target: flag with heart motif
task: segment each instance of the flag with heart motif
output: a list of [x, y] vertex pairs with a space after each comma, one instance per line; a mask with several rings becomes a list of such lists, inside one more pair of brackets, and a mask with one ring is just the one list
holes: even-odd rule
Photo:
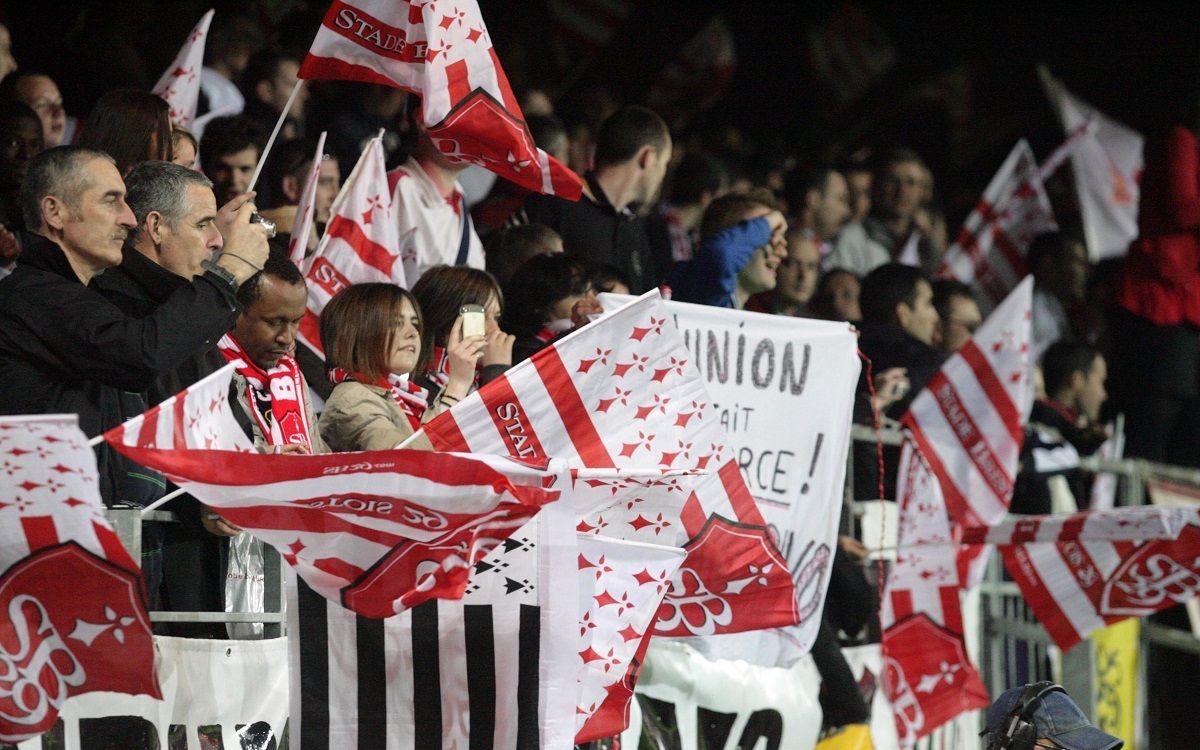
[[968, 659], [964, 642], [957, 551], [946, 506], [938, 481], [910, 439], [904, 440], [897, 477], [897, 496], [899, 504], [898, 553], [890, 570], [881, 603], [882, 653], [885, 666], [884, 686], [894, 710], [898, 738], [903, 747], [912, 747], [917, 740], [965, 711], [989, 705], [989, 698], [977, 671]]
[[477, 164], [532, 191], [578, 200], [583, 189], [580, 177], [536, 146], [505, 74], [475, 0], [460, 0], [453, 4], [416, 0], [333, 0], [298, 74], [301, 79], [353, 80], [400, 88], [421, 97], [422, 119], [430, 137], [448, 159]]
[[213, 450], [254, 451], [253, 443], [246, 436], [234, 416], [229, 399], [230, 386], [235, 365], [230, 363], [143, 413], [104, 433], [104, 439], [120, 451], [123, 447], [172, 449], [187, 448]]
[[373, 138], [368, 143], [331, 209], [331, 218], [306, 270], [308, 293], [307, 309], [299, 327], [298, 338], [323, 359], [319, 319], [325, 306], [334, 295], [353, 284], [367, 282], [393, 283], [407, 288], [403, 266], [400, 262], [398, 228], [391, 216], [391, 191], [388, 187], [383, 146], [380, 138]]
[[154, 669], [154, 647], [140, 571], [103, 515], [95, 457], [74, 415], [0, 418], [0, 581], [0, 660], [5, 666], [0, 677], [0, 742], [15, 743], [37, 736], [52, 727], [65, 700], [74, 695], [96, 691], [114, 691], [162, 698]]
[[953, 245], [948, 249], [938, 275], [954, 278], [972, 287], [985, 315], [1006, 298], [1028, 272], [1025, 257], [1030, 244], [1036, 235], [1058, 229], [1034, 154], [1023, 138], [1013, 148], [960, 230]]
[[209, 9], [194, 27], [176, 57], [154, 87], [152, 93], [165, 100], [170, 108], [170, 118], [173, 123], [185, 129], [190, 129], [195, 121], [200, 91], [200, 78], [203, 62], [206, 37], [215, 11]]
[[1072, 524], [1067, 541], [1027, 541], [1000, 546], [1006, 567], [1039, 620], [1058, 646], [1066, 651], [1097, 630], [1125, 618], [1146, 616], [1173, 605], [1188, 602], [1200, 594], [1200, 511], [1195, 508], [1175, 508], [1165, 518], [1146, 514], [1126, 516], [1116, 511], [1106, 511], [1094, 526]]

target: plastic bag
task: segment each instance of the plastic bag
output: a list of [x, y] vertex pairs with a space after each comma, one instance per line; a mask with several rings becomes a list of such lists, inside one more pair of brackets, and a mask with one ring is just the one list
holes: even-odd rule
[[[244, 532], [230, 539], [225, 591], [225, 612], [264, 612], [265, 590], [264, 560], [261, 542]], [[232, 622], [226, 624], [228, 634], [231, 639], [262, 639], [264, 623]]]

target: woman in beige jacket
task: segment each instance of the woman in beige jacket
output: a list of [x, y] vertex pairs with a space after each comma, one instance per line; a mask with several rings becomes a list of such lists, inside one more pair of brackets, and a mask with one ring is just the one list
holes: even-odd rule
[[[486, 342], [484, 336], [461, 336], [461, 318], [455, 323], [447, 350], [450, 366], [449, 380], [430, 402], [428, 392], [407, 379], [419, 359], [422, 325], [420, 310], [412, 294], [398, 286], [384, 283], [364, 283], [349, 287], [332, 298], [321, 314], [321, 337], [330, 378], [336, 385], [319, 420], [319, 432], [332, 451], [339, 452], [393, 449], [410, 437], [423, 424], [467, 395]], [[422, 436], [408, 447], [430, 450], [432, 445]]]

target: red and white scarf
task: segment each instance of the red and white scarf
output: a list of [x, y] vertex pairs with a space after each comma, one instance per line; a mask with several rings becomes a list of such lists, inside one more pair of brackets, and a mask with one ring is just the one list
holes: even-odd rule
[[407, 418], [414, 431], [421, 428], [421, 419], [428, 407], [428, 390], [414, 383], [406, 376], [389, 373], [385, 378], [373, 379], [368, 378], [361, 374], [337, 367], [329, 369], [328, 378], [332, 383], [337, 384], [348, 381], [353, 381], [386, 389]]
[[[268, 443], [273, 446], [300, 444], [311, 448], [311, 427], [304, 402], [305, 383], [298, 363], [291, 355], [282, 357], [274, 368], [266, 372], [253, 362], [238, 342], [227, 333], [218, 343], [218, 348], [227, 361], [235, 363], [235, 369], [248, 383], [246, 394], [251, 413]], [[269, 411], [263, 408], [269, 404]]]
[[[450, 360], [444, 346], [434, 345], [430, 361], [426, 371], [426, 377], [440, 389], [444, 389], [449, 381]], [[471, 390], [477, 389], [480, 384], [482, 366], [478, 366], [476, 370]]]

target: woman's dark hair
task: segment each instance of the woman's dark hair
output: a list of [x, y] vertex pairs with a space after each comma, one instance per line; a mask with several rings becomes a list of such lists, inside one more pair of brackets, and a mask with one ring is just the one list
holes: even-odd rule
[[547, 254], [533, 257], [524, 263], [513, 275], [507, 290], [507, 303], [502, 328], [507, 332], [519, 337], [534, 334], [549, 322], [555, 304], [567, 297], [585, 294], [591, 286], [591, 278], [588, 267], [581, 261], [563, 254]]
[[412, 293], [394, 284], [386, 283], [361, 283], [347, 287], [333, 297], [323, 310], [320, 319], [320, 334], [328, 368], [339, 367], [375, 380], [388, 375], [387, 362], [404, 301], [408, 300], [417, 314], [419, 334], [424, 330], [420, 306]]
[[129, 89], [117, 89], [106, 93], [98, 101], [85, 122], [79, 145], [105, 152], [112, 156], [120, 173], [124, 176], [137, 163], [149, 160], [171, 161], [173, 150], [169, 105], [162, 99], [151, 93]]
[[620, 284], [629, 289], [633, 289], [628, 277], [619, 269], [609, 264], [601, 263], [596, 263], [591, 266], [589, 274], [592, 286], [596, 293], [611, 292], [616, 284]]
[[414, 378], [424, 375], [432, 356], [434, 346], [444, 346], [463, 305], [476, 304], [486, 307], [491, 297], [495, 296], [503, 311], [505, 306], [503, 293], [499, 284], [493, 276], [485, 271], [462, 266], [437, 265], [427, 270], [412, 288], [412, 292], [419, 304], [424, 320], [421, 355], [413, 374]]
[[487, 269], [502, 285], [506, 285], [514, 272], [530, 258], [536, 255], [555, 252], [555, 247], [561, 247], [561, 238], [551, 227], [537, 223], [531, 223], [502, 228], [490, 233], [485, 244], [485, 254]]

